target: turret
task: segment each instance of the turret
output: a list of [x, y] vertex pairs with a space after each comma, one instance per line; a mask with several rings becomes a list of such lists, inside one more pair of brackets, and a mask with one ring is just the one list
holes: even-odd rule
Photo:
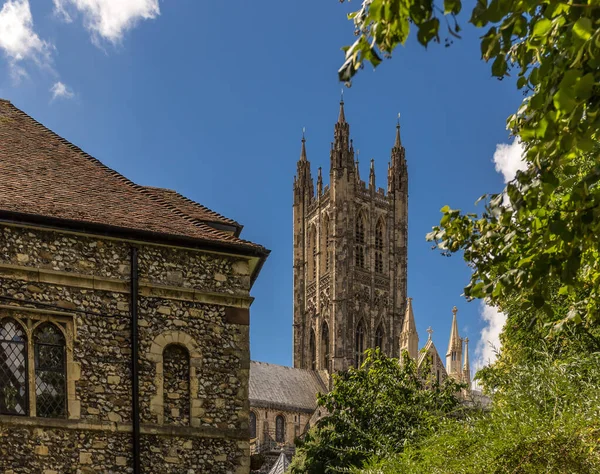
[[376, 189], [375, 172], [374, 163], [374, 159], [371, 159], [370, 168], [369, 185], [369, 189], [373, 191], [377, 190]]
[[297, 174], [294, 180], [294, 188], [295, 194], [294, 203], [297, 203], [299, 199], [303, 198], [306, 202], [307, 205], [314, 196], [314, 187], [310, 167], [310, 163], [307, 158], [306, 147], [306, 139], [303, 131], [301, 143], [301, 151], [300, 158], [297, 164]]
[[340, 109], [338, 119], [334, 127], [334, 141], [332, 145], [330, 159], [332, 172], [334, 169], [341, 170], [345, 169], [350, 172], [354, 172], [354, 153], [352, 140], [350, 138], [349, 124], [347, 123], [345, 118], [344, 103], [343, 98], [340, 102]]
[[469, 353], [468, 346], [469, 340], [467, 336], [464, 340], [465, 346], [464, 362], [463, 369], [463, 381], [467, 383], [467, 389], [470, 389], [471, 383], [471, 375], [469, 359]]

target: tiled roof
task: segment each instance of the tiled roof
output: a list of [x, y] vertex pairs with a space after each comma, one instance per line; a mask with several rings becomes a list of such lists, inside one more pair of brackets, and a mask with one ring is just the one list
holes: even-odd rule
[[137, 185], [45, 127], [7, 101], [0, 99], [0, 211], [16, 213], [32, 216], [42, 216], [62, 220], [156, 234], [172, 237], [181, 237], [202, 243], [219, 244], [228, 247], [250, 250], [265, 256], [269, 252], [261, 246], [238, 238], [230, 232], [218, 230], [208, 224], [206, 220], [236, 225], [235, 221], [226, 218], [171, 191], [166, 192], [153, 190]]
[[220, 224], [226, 226], [232, 226], [241, 230], [242, 226], [238, 222], [223, 216], [212, 210], [184, 196], [173, 190], [162, 188], [152, 187], [146, 186], [145, 189], [151, 194], [156, 196], [172, 205], [185, 214], [193, 218], [203, 222]]
[[328, 390], [318, 372], [314, 371], [252, 361], [250, 365], [249, 396], [251, 406], [256, 407], [276, 408], [311, 412], [317, 408], [316, 395], [320, 392], [325, 394]]

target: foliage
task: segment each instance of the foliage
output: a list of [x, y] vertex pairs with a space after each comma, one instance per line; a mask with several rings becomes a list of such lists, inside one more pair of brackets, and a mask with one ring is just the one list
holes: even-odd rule
[[[483, 196], [485, 209], [481, 216], [462, 213], [445, 205], [440, 223], [428, 236], [446, 255], [463, 250], [464, 258], [475, 269], [465, 293], [468, 298], [486, 298], [494, 304], [525, 288], [533, 290], [520, 295], [520, 304], [528, 310], [541, 309], [547, 320], [555, 320], [558, 328], [569, 322], [595, 324], [600, 315], [600, 186], [600, 167], [597, 142], [600, 123], [600, 96], [598, 92], [600, 77], [600, 0], [514, 0], [477, 0], [469, 21], [477, 28], [487, 28], [481, 39], [481, 58], [490, 62], [492, 75], [500, 79], [516, 74], [516, 85], [525, 95], [522, 105], [508, 120], [509, 129], [524, 145], [528, 167], [506, 186], [504, 193]], [[460, 30], [457, 17], [462, 7], [461, 0], [444, 0], [441, 6], [432, 0], [363, 0], [361, 8], [349, 16], [355, 24], [358, 40], [346, 49], [346, 60], [339, 72], [340, 79], [348, 82], [366, 61], [376, 66], [399, 45], [407, 41], [411, 24], [417, 28], [417, 40], [424, 45], [440, 40], [441, 19], [445, 19], [448, 38], [457, 37]], [[543, 283], [548, 276], [560, 282], [560, 293], [568, 298], [569, 311], [557, 320]], [[582, 290], [586, 293], [585, 299], [578, 298]]]
[[[545, 290], [550, 296], [548, 303], [553, 307], [554, 318], [544, 323], [545, 314], [540, 310], [529, 311], [522, 308], [516, 296], [503, 300], [500, 304], [499, 308], [507, 317], [500, 339], [502, 349], [493, 365], [484, 368], [478, 372], [476, 377], [488, 390], [494, 390], [503, 383], [505, 374], [511, 371], [513, 367], [525, 363], [536, 363], [547, 357], [558, 360], [570, 357], [586, 357], [589, 353], [600, 352], [600, 326], [589, 327], [573, 324], [565, 325], [562, 331], [552, 331], [552, 324], [569, 310], [568, 297], [559, 294], [560, 283], [555, 280], [548, 280], [545, 285]], [[586, 297], [582, 293], [581, 298]]]
[[446, 473], [450, 474], [501, 473], [521, 474], [530, 473], [576, 473], [583, 474], [600, 472], [600, 355], [596, 353], [584, 357], [578, 356], [556, 361], [550, 354], [542, 354], [535, 363], [525, 362], [505, 373], [501, 388], [495, 393], [492, 411], [464, 420], [451, 420], [444, 422], [441, 428], [430, 437], [407, 447], [404, 452], [392, 458], [376, 458], [360, 473], [392, 473]]
[[462, 387], [451, 379], [438, 383], [432, 376], [431, 366], [426, 364], [419, 372], [414, 361], [405, 353], [400, 364], [398, 359], [388, 358], [377, 349], [368, 349], [364, 363], [358, 369], [352, 368], [345, 372], [334, 374], [334, 384], [331, 393], [318, 395], [318, 405], [327, 413], [298, 445], [291, 472], [313, 474], [335, 472], [354, 466], [359, 466], [374, 453], [380, 456], [400, 452], [405, 444], [431, 432], [443, 417], [456, 412], [458, 405], [457, 393]]

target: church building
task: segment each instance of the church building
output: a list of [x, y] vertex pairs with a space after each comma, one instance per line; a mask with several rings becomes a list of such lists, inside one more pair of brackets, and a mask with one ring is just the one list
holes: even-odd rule
[[293, 186], [293, 368], [251, 361], [250, 376], [250, 426], [254, 451], [267, 451], [276, 447], [293, 447], [294, 439], [307, 430], [316, 417], [316, 394], [329, 389], [329, 374], [361, 365], [366, 348], [378, 347], [389, 356], [398, 358], [404, 350], [420, 365], [431, 354], [433, 375], [439, 380], [449, 376], [469, 383], [468, 339], [461, 339], [458, 332], [457, 311], [454, 307], [449, 345], [445, 365], [433, 342], [430, 327], [428, 340], [420, 351], [411, 298], [407, 298], [408, 176], [405, 148], [402, 144], [399, 121], [396, 128], [388, 166], [386, 190], [377, 186], [373, 159], [367, 183], [361, 179], [353, 141], [342, 99], [330, 151], [329, 185], [324, 185], [322, 169], [318, 167], [315, 187], [304, 136]]

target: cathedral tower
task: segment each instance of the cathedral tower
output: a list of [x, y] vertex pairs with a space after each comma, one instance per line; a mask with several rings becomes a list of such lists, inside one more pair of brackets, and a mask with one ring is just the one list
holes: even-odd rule
[[388, 168], [387, 191], [375, 187], [375, 169], [372, 161], [368, 184], [361, 180], [342, 100], [330, 152], [329, 186], [323, 186], [322, 175], [319, 167], [315, 194], [304, 136], [294, 184], [294, 368], [340, 371], [361, 362], [363, 351], [370, 347], [379, 347], [390, 356], [399, 357], [400, 338], [406, 309], [408, 200], [408, 179], [404, 148], [401, 143], [399, 122]]

